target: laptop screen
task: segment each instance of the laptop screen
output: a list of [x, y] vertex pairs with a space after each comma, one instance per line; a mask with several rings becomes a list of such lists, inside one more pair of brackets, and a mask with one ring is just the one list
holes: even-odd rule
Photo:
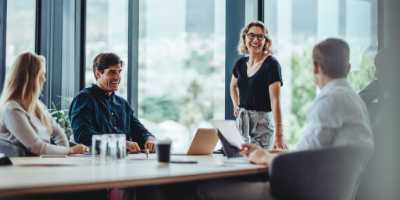
[[239, 154], [239, 153], [241, 150], [241, 149], [237, 147], [230, 144], [217, 128], [218, 132], [218, 136], [222, 144], [223, 148], [223, 149], [225, 153], [228, 158], [239, 157], [245, 157]]

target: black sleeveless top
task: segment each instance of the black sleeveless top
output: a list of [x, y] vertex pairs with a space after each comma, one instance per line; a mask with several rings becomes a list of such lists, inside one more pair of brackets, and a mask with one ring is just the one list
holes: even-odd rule
[[247, 77], [247, 67], [246, 63], [250, 57], [244, 57], [239, 59], [236, 63], [233, 70], [233, 74], [237, 79], [237, 83], [239, 91], [239, 99], [240, 97], [239, 107], [243, 107], [247, 110], [266, 111], [267, 112], [272, 111], [271, 106], [269, 92], [269, 86], [273, 83], [280, 81], [282, 87], [283, 84], [280, 65], [274, 56], [268, 56], [264, 61], [262, 65], [256, 73], [252, 77]]

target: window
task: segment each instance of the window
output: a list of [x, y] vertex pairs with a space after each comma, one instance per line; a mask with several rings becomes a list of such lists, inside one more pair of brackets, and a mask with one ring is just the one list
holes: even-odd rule
[[7, 1], [7, 22], [6, 45], [6, 75], [8, 75], [15, 60], [21, 53], [26, 52], [35, 52], [35, 21], [36, 17], [35, 13], [36, 9], [36, 0], [14, 0], [12, 1]]
[[183, 150], [188, 148], [197, 128], [213, 128], [211, 121], [215, 119], [224, 119], [225, 113], [224, 103], [225, 99], [225, 1], [219, 0], [172, 0], [168, 1], [160, 0], [145, 1], [140, 0], [139, 51], [139, 92], [138, 97], [139, 107], [138, 116], [141, 122], [158, 138], [170, 138], [173, 142], [172, 149], [177, 150]]
[[127, 56], [128, 12], [128, 0], [87, 0], [86, 37], [86, 63], [85, 84], [88, 88], [91, 84], [96, 82], [93, 71], [93, 60], [99, 53], [110, 52], [117, 54], [125, 63], [122, 73], [121, 81], [118, 90], [116, 94], [126, 99], [127, 99], [127, 93], [128, 89], [127, 84]]
[[373, 59], [377, 52], [377, 0], [348, 0], [344, 1], [340, 0], [264, 0], [264, 21], [269, 30], [274, 47], [275, 55], [282, 67], [283, 84], [281, 95], [282, 112], [284, 125], [284, 133], [289, 147], [294, 148], [304, 133], [306, 126], [305, 116], [307, 111], [312, 104], [317, 92], [317, 87], [313, 80], [312, 69], [312, 50], [315, 44], [330, 37], [341, 38], [347, 41], [350, 47], [350, 61], [352, 68], [348, 78], [350, 85], [354, 88], [356, 92], [359, 92], [373, 80], [374, 76], [371, 67], [373, 64]]

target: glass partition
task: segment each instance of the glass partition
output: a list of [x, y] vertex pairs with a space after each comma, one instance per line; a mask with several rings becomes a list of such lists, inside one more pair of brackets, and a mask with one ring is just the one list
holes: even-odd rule
[[7, 1], [7, 21], [6, 44], [6, 76], [10, 71], [12, 66], [17, 56], [24, 52], [35, 52], [35, 34], [36, 4], [36, 0], [13, 0], [11, 1]]
[[85, 84], [88, 88], [91, 84], [96, 82], [93, 71], [93, 60], [99, 53], [109, 52], [116, 53], [125, 62], [125, 66], [122, 71], [122, 78], [118, 90], [116, 94], [126, 99], [128, 90], [127, 81], [127, 70], [126, 65], [128, 60], [127, 55], [128, 42], [127, 38], [128, 32], [128, 0], [87, 0], [86, 37], [86, 63]]
[[224, 119], [225, 113], [224, 103], [225, 99], [225, 0], [168, 0], [153, 0], [149, 1], [140, 0], [139, 51], [139, 92], [138, 96], [139, 106], [138, 116], [142, 123], [158, 138], [170, 138], [173, 142], [172, 149], [177, 150], [187, 150], [195, 133], [198, 128], [213, 128], [212, 119]]

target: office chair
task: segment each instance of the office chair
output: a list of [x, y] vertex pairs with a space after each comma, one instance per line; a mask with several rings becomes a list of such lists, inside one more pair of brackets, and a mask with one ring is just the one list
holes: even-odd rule
[[4, 153], [6, 157], [22, 157], [26, 156], [25, 151], [21, 148], [15, 145], [8, 141], [1, 139], [0, 140], [0, 153]]
[[272, 162], [269, 170], [270, 178], [270, 192], [273, 197], [280, 200], [287, 199], [295, 200], [297, 199], [318, 200], [322, 199], [327, 200], [353, 200], [355, 196], [363, 171], [373, 151], [373, 146], [345, 146], [341, 147], [332, 147], [320, 149], [296, 152], [277, 156]]

